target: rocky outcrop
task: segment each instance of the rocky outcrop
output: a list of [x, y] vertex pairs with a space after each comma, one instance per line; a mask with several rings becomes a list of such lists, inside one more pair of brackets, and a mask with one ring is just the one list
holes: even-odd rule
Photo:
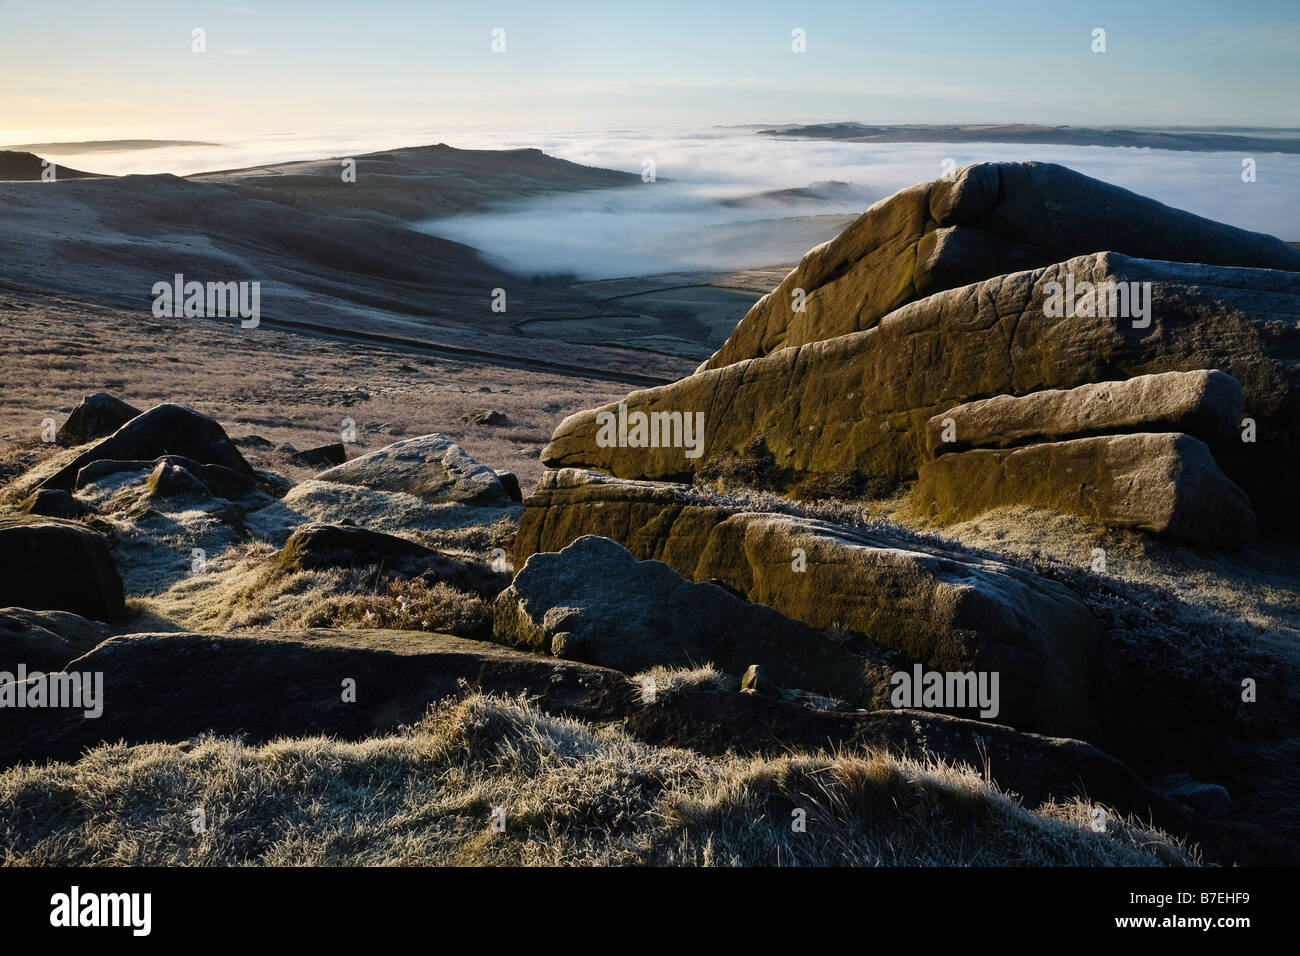
[[926, 711], [821, 712], [771, 696], [689, 687], [648, 698], [618, 671], [524, 653], [493, 644], [420, 632], [372, 630], [306, 630], [249, 634], [165, 633], [113, 637], [69, 664], [67, 672], [102, 674], [102, 715], [92, 720], [73, 708], [0, 708], [0, 768], [27, 761], [74, 760], [101, 742], [183, 743], [204, 734], [238, 735], [252, 744], [283, 737], [326, 734], [354, 741], [420, 720], [431, 703], [475, 690], [512, 696], [524, 691], [541, 711], [601, 723], [617, 722], [639, 740], [717, 754], [730, 750], [778, 755], [797, 749], [877, 747], [895, 753], [929, 753], [986, 770], [997, 785], [1021, 795], [1028, 806], [1083, 797], [1124, 814], [1135, 814], [1196, 840], [1216, 863], [1295, 863], [1296, 847], [1247, 825], [1209, 820], [1151, 788], [1122, 762], [1081, 741], [1045, 737]]
[[493, 427], [498, 427], [509, 423], [508, 416], [498, 410], [475, 408], [460, 417], [460, 421], [465, 424]]
[[64, 444], [80, 444], [110, 435], [141, 412], [137, 409], [104, 391], [87, 396], [75, 407], [58, 431], [56, 438]]
[[912, 495], [912, 507], [948, 523], [966, 520], [995, 508], [1022, 505], [1077, 515], [1103, 525], [1166, 534], [1203, 547], [1240, 548], [1255, 531], [1256, 517], [1244, 492], [1222, 473], [1204, 442], [1185, 434], [1163, 433], [1100, 436], [1005, 449], [982, 449], [946, 454], [923, 465]]
[[40, 610], [61, 610], [102, 621], [118, 621], [125, 616], [123, 584], [103, 536], [80, 523], [54, 518], [22, 516], [0, 519], [0, 605]]
[[273, 557], [271, 566], [279, 573], [291, 573], [329, 568], [359, 568], [374, 567], [391, 576], [418, 577], [430, 583], [438, 581], [490, 598], [496, 596], [509, 582], [509, 574], [494, 570], [487, 564], [436, 551], [403, 537], [354, 526], [311, 523], [296, 528], [279, 552]]
[[818, 629], [836, 629], [941, 671], [999, 671], [1003, 690], [1000, 720], [1029, 730], [1098, 739], [1090, 695], [1094, 661], [1095, 624], [1090, 613], [1068, 589], [1007, 564], [943, 551], [900, 536], [784, 514], [754, 512], [713, 502], [683, 486], [624, 481], [574, 470], [546, 473], [526, 506], [515, 541], [514, 566], [520, 569], [535, 551], [559, 551], [585, 534], [612, 538], [638, 558], [661, 560], [692, 581], [716, 581], [739, 595]]
[[460, 446], [438, 433], [397, 442], [322, 472], [316, 476], [317, 480], [362, 486], [378, 490], [404, 492], [434, 502], [455, 502], [467, 504], [509, 504], [509, 496], [495, 472], [471, 458]]
[[631, 674], [661, 665], [683, 667], [711, 663], [728, 673], [739, 674], [755, 663], [777, 684], [838, 697], [862, 707], [888, 707], [889, 678], [895, 660], [873, 648], [860, 646], [856, 652], [832, 635], [790, 619], [768, 607], [743, 601], [713, 583], [689, 581], [660, 561], [639, 561], [620, 545], [604, 537], [583, 536], [557, 553], [534, 553], [494, 604], [494, 635], [501, 643], [613, 668]]
[[41, 483], [43, 487], [72, 490], [80, 472], [86, 465], [102, 460], [150, 460], [169, 455], [186, 457], [205, 465], [218, 465], [255, 480], [255, 473], [216, 421], [182, 405], [168, 403], [159, 405], [137, 416]]
[[250, 493], [256, 486], [256, 481], [242, 472], [220, 465], [202, 463], [181, 455], [164, 455], [152, 461], [134, 460], [100, 459], [86, 465], [79, 470], [74, 481], [74, 486], [77, 490], [110, 477], [126, 473], [147, 473], [145, 484], [151, 496], [161, 498], [183, 495], [206, 497], [211, 494], [235, 501]]
[[[688, 458], [683, 447], [634, 447], [601, 434], [600, 413], [620, 414], [618, 403], [572, 415], [560, 424], [542, 458], [551, 467], [587, 467], [628, 478], [680, 480], [762, 435], [788, 485], [809, 474], [853, 473], [887, 481], [910, 481], [930, 455], [926, 442], [926, 421], [945, 410], [976, 399], [1060, 389], [1160, 372], [1220, 369], [1240, 382], [1247, 414], [1257, 423], [1256, 443], [1240, 443], [1235, 457], [1216, 456], [1227, 474], [1246, 490], [1258, 510], [1288, 516], [1289, 476], [1300, 463], [1300, 367], [1288, 357], [1300, 352], [1300, 332], [1293, 320], [1300, 311], [1300, 273], [1148, 262], [1110, 253], [1083, 257], [1031, 272], [1022, 272], [935, 294], [898, 309], [873, 328], [696, 374], [670, 385], [630, 393], [621, 414], [701, 412], [704, 416], [702, 454]], [[1139, 329], [1131, 318], [1049, 313], [1047, 283], [1070, 281], [1152, 283], [1150, 325]]]
[[59, 671], [69, 662], [87, 652], [110, 636], [111, 632], [107, 625], [67, 612], [9, 607], [0, 609], [0, 671], [15, 674], [20, 663], [29, 671]]
[[1100, 382], [1069, 389], [1050, 389], [1021, 396], [1002, 395], [957, 406], [931, 418], [926, 425], [927, 448], [934, 456], [974, 448], [1006, 448], [1040, 441], [1065, 439], [1120, 432], [1183, 432], [1210, 442], [1238, 439], [1243, 415], [1244, 396], [1240, 385], [1230, 376], [1214, 369], [1135, 376], [1129, 380]]
[[871, 328], [885, 315], [919, 298], [1003, 274], [1042, 267], [1077, 256], [1108, 251], [1144, 259], [1300, 271], [1300, 251], [1273, 237], [1243, 230], [1186, 213], [1055, 164], [1031, 163], [982, 163], [959, 170], [951, 178], [907, 188], [873, 205], [836, 238], [808, 252], [793, 272], [750, 310], [717, 353], [701, 366], [701, 370], [718, 368], [785, 349]]

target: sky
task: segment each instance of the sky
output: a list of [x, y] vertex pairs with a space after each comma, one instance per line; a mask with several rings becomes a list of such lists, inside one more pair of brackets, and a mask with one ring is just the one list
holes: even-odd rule
[[[503, 129], [541, 124], [611, 128], [652, 123], [728, 124], [818, 122], [1300, 126], [1300, 4], [1293, 0], [1168, 0], [1062, 3], [1049, 0], [786, 2], [487, 2], [286, 0], [243, 4], [166, 0], [0, 0], [0, 142], [50, 138], [215, 138], [225, 134], [320, 129], [473, 126]], [[1092, 52], [1094, 28], [1105, 29], [1106, 53]], [[806, 52], [792, 51], [792, 30], [805, 31]], [[193, 52], [193, 29], [205, 30], [206, 52]], [[505, 51], [491, 51], [494, 29], [504, 30]]]

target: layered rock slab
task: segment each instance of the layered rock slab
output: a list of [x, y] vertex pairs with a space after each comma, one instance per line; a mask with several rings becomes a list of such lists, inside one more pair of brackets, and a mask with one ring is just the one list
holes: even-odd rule
[[577, 470], [547, 472], [526, 504], [515, 542], [514, 563], [518, 569], [537, 551], [559, 551], [585, 534], [616, 540], [638, 558], [661, 560], [692, 581], [716, 581], [743, 597], [817, 629], [836, 628], [940, 671], [999, 671], [1002, 691], [1001, 720], [1023, 729], [1096, 739], [1097, 727], [1090, 699], [1096, 638], [1094, 617], [1067, 588], [996, 560], [948, 554], [903, 537], [786, 514], [755, 512], [713, 502], [683, 486], [624, 481]]
[[946, 523], [963, 521], [996, 508], [1022, 505], [1077, 515], [1105, 526], [1141, 530], [1175, 537], [1199, 546], [1234, 549], [1243, 546], [1256, 529], [1256, 516], [1245, 493], [1222, 473], [1205, 443], [1188, 435], [1173, 433], [1138, 433], [1049, 442], [1008, 449], [978, 449], [944, 455], [922, 466], [912, 497], [913, 507]]
[[930, 294], [1007, 273], [1036, 268], [1084, 254], [1109, 251], [1146, 259], [1300, 271], [1300, 252], [1280, 240], [1205, 219], [1052, 163], [982, 163], [960, 169], [950, 178], [907, 188], [873, 205], [837, 237], [811, 250], [776, 289], [753, 306], [723, 345], [699, 370], [714, 368], [870, 328], [891, 311]]
[[938, 455], [975, 448], [1005, 448], [1042, 441], [1075, 438], [1115, 432], [1183, 432], [1206, 440], [1221, 441], [1236, 437], [1242, 423], [1244, 394], [1237, 380], [1217, 369], [1144, 375], [1121, 381], [1100, 382], [1069, 389], [1050, 389], [1021, 396], [1002, 395], [957, 406], [931, 418], [926, 425], [926, 443], [931, 454]]
[[[705, 413], [702, 455], [691, 459], [681, 447], [634, 447], [597, 441], [600, 412], [618, 413], [618, 402], [570, 416], [559, 425], [542, 456], [547, 466], [589, 468], [632, 479], [684, 480], [712, 461], [742, 449], [755, 435], [762, 435], [788, 485], [809, 474], [853, 473], [887, 481], [910, 481], [930, 455], [926, 442], [926, 421], [953, 406], [1003, 394], [1016, 396], [1162, 372], [1220, 369], [1243, 386], [1246, 412], [1258, 425], [1256, 444], [1239, 443], [1234, 458], [1215, 453], [1221, 465], [1259, 508], [1289, 516], [1290, 475], [1300, 463], [1300, 345], [1300, 274], [1275, 270], [1235, 269], [1138, 260], [1106, 252], [945, 291], [897, 309], [873, 328], [693, 375], [670, 385], [636, 391], [624, 398], [625, 413]], [[1047, 283], [1082, 282], [1151, 282], [1154, 306], [1149, 325], [1136, 328], [1133, 318], [1046, 314]]]
[[0, 609], [0, 672], [15, 673], [19, 664], [25, 665], [28, 671], [56, 671], [108, 638], [112, 634], [108, 625], [68, 612], [9, 607]]

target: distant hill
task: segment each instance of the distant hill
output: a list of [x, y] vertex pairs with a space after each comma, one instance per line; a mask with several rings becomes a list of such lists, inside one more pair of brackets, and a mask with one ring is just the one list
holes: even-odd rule
[[[10, 150], [0, 150], [0, 181], [25, 181], [40, 180], [45, 169], [42, 157], [29, 152]], [[60, 179], [71, 179], [95, 177], [99, 174], [82, 171], [56, 164], [56, 177]]]

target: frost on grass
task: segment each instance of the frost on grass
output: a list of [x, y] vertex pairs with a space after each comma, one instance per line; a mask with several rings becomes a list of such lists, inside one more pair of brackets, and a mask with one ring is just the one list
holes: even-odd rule
[[[1083, 802], [1026, 809], [969, 770], [871, 752], [797, 753], [775, 759], [699, 756], [688, 751], [642, 745], [616, 729], [597, 730], [571, 719], [548, 717], [522, 701], [474, 695], [437, 705], [422, 722], [399, 733], [352, 743], [323, 738], [284, 739], [254, 748], [229, 739], [202, 738], [182, 745], [100, 746], [74, 763], [16, 767], [0, 774], [0, 863], [23, 865], [337, 865], [440, 864], [573, 865], [1186, 865], [1197, 859], [1166, 835], [1114, 818], [1103, 833], [1091, 830], [1092, 808]], [[194, 810], [203, 809], [207, 828], [197, 834], [191, 825]], [[493, 813], [504, 813], [504, 832], [492, 828]], [[803, 833], [791, 826], [797, 811], [807, 820]]]

